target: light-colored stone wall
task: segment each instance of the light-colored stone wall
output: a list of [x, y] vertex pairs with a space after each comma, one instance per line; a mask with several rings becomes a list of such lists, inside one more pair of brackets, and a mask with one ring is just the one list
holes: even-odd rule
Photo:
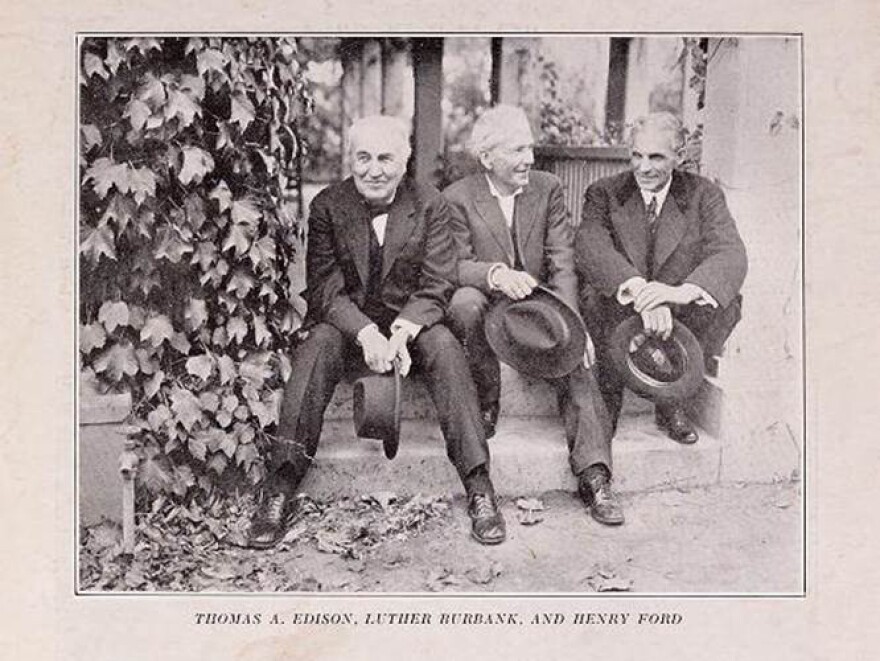
[[723, 479], [788, 478], [800, 468], [803, 444], [802, 369], [802, 280], [801, 165], [800, 42], [796, 39], [750, 37], [710, 41], [709, 53], [715, 53], [708, 64], [702, 173], [720, 183], [748, 250], [750, 268], [743, 290], [743, 319], [729, 341], [718, 382], [726, 394], [721, 428], [726, 440]]

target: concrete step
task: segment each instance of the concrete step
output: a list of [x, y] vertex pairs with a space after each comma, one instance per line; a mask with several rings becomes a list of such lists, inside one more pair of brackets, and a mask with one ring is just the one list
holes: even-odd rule
[[[556, 393], [553, 387], [543, 379], [536, 379], [519, 373], [505, 364], [501, 364], [501, 415], [530, 416], [556, 416], [558, 412]], [[418, 378], [408, 378], [403, 381], [402, 398], [402, 416], [403, 420], [435, 419], [434, 407], [424, 382]], [[351, 420], [352, 414], [353, 387], [351, 379], [338, 385], [325, 416], [325, 420]], [[624, 402], [623, 414], [641, 414], [653, 409], [649, 402], [627, 392]]]
[[[391, 461], [385, 459], [380, 442], [355, 439], [351, 419], [327, 421], [315, 461], [301, 489], [316, 498], [349, 497], [389, 490], [403, 496], [418, 493], [460, 493], [463, 487], [445, 454], [445, 446], [436, 422], [424, 419], [403, 421], [399, 454]], [[652, 414], [623, 416], [613, 450], [615, 486], [620, 493], [637, 492], [675, 487], [687, 488], [712, 484], [719, 482], [721, 447], [719, 440], [702, 431], [700, 441], [692, 446], [682, 446], [669, 439], [654, 426]], [[555, 417], [502, 417], [495, 437], [489, 441], [492, 457], [491, 473], [498, 494], [509, 497], [538, 494], [555, 490], [575, 491], [577, 485], [569, 469], [567, 449], [560, 421]]]

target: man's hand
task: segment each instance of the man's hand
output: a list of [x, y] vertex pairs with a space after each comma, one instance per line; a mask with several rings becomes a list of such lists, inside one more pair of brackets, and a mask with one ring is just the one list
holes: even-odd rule
[[512, 269], [505, 266], [495, 270], [492, 275], [491, 280], [492, 285], [508, 297], [514, 300], [520, 300], [530, 295], [538, 283], [529, 273]]
[[388, 343], [388, 354], [390, 362], [397, 361], [400, 375], [404, 377], [408, 375], [412, 363], [407, 344], [410, 338], [410, 333], [403, 329], [399, 329], [393, 333]]
[[641, 316], [645, 332], [648, 334], [658, 336], [665, 340], [669, 338], [673, 327], [671, 309], [667, 306], [663, 305], [658, 307], [642, 311]]
[[362, 348], [364, 361], [371, 370], [375, 372], [382, 373], [389, 371], [392, 367], [391, 362], [392, 357], [389, 340], [382, 334], [376, 326], [371, 324], [363, 329], [358, 334], [357, 339]]
[[696, 300], [700, 294], [699, 289], [687, 283], [679, 286], [671, 286], [660, 282], [652, 281], [643, 286], [635, 297], [634, 303], [635, 311], [641, 313], [665, 305], [686, 305]]

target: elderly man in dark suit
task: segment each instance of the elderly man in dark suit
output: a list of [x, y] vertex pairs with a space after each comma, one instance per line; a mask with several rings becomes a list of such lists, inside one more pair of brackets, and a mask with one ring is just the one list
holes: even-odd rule
[[[486, 340], [482, 323], [487, 309], [499, 296], [519, 300], [529, 296], [536, 285], [545, 285], [577, 311], [576, 278], [574, 270], [572, 229], [567, 219], [561, 183], [554, 175], [533, 170], [533, 137], [525, 113], [519, 108], [502, 104], [485, 112], [476, 122], [471, 137], [471, 150], [480, 163], [483, 171], [458, 181], [443, 191], [453, 210], [451, 224], [459, 255], [458, 277], [461, 288], [454, 293], [450, 309], [454, 330], [462, 338], [480, 398], [481, 410], [488, 437], [493, 434], [499, 411], [500, 385], [500, 364]], [[593, 372], [583, 363], [566, 376], [551, 381], [558, 393], [570, 454], [570, 467], [578, 479], [579, 492], [594, 519], [609, 526], [623, 523], [623, 510], [611, 486], [611, 426]]]
[[[741, 289], [747, 270], [746, 251], [720, 188], [705, 178], [674, 169], [680, 164], [685, 143], [680, 120], [668, 113], [656, 113], [636, 120], [632, 132], [632, 171], [594, 182], [586, 191], [581, 224], [576, 237], [576, 263], [581, 286], [581, 311], [596, 343], [600, 384], [615, 425], [621, 408], [623, 386], [610, 361], [608, 339], [615, 326], [631, 315], [640, 315], [646, 332], [669, 338], [674, 317], [690, 328], [703, 348], [708, 373], [717, 373], [716, 359], [741, 315]], [[686, 444], [697, 442], [698, 434], [686, 415], [681, 401], [656, 407], [657, 424], [675, 441]]]
[[405, 376], [412, 365], [424, 374], [435, 405], [450, 459], [466, 487], [473, 536], [481, 543], [494, 544], [505, 540], [505, 525], [496, 504], [488, 471], [489, 455], [475, 392], [461, 345], [442, 322], [455, 277], [455, 253], [448, 227], [448, 205], [435, 189], [412, 182], [404, 176], [410, 151], [407, 125], [392, 117], [372, 116], [355, 121], [350, 132], [353, 176], [322, 191], [313, 201], [309, 221], [306, 268], [308, 310], [303, 341], [295, 348], [291, 376], [285, 389], [276, 441], [271, 449], [270, 473], [262, 501], [250, 527], [249, 544], [257, 549], [271, 547], [282, 538], [293, 510], [295, 489], [304, 476], [317, 449], [325, 411], [336, 386], [350, 367], [365, 363], [373, 372], [388, 372], [396, 360]]

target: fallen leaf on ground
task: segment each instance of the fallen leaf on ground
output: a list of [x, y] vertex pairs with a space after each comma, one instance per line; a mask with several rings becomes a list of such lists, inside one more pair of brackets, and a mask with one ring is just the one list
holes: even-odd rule
[[516, 506], [521, 510], [529, 512], [544, 511], [545, 507], [543, 503], [540, 499], [532, 498], [520, 498], [515, 501]]
[[482, 565], [481, 566], [472, 568], [466, 571], [465, 575], [472, 583], [485, 585], [489, 583], [499, 576], [500, 576], [503, 570], [503, 565], [496, 561]]
[[531, 510], [521, 511], [518, 514], [518, 518], [520, 525], [529, 526], [537, 524], [544, 520], [542, 515], [538, 514]]

